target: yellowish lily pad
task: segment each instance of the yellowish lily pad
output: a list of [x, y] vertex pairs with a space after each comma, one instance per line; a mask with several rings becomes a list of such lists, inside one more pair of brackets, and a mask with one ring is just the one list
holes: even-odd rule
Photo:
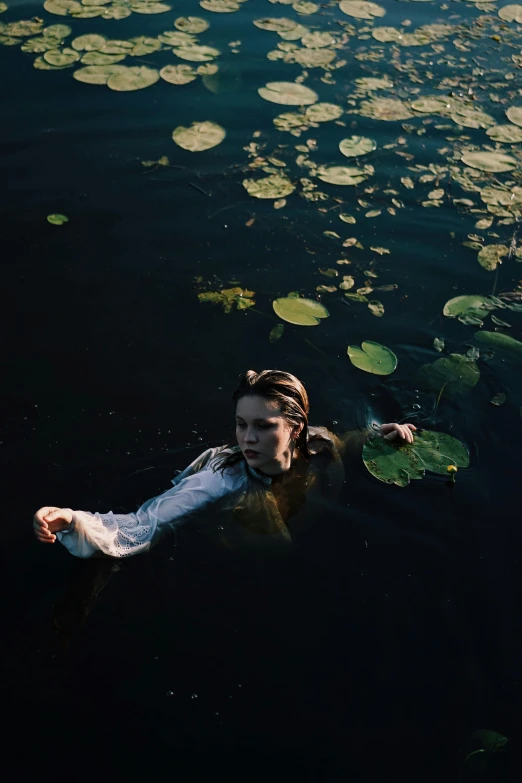
[[283, 198], [291, 194], [295, 190], [295, 186], [285, 175], [275, 174], [259, 179], [246, 179], [242, 181], [243, 186], [247, 191], [250, 196], [263, 199], [278, 199]]
[[112, 74], [107, 81], [107, 86], [114, 91], [135, 91], [149, 87], [156, 83], [159, 79], [159, 73], [156, 69], [145, 66], [128, 67], [124, 66], [120, 66], [120, 70]]
[[343, 185], [356, 185], [365, 180], [367, 177], [366, 173], [361, 169], [355, 167], [337, 166], [331, 167], [323, 167], [318, 170], [318, 178], [322, 181], [330, 184]]
[[264, 99], [274, 103], [286, 105], [310, 105], [314, 103], [318, 100], [318, 95], [311, 89], [295, 82], [271, 82], [258, 89], [259, 95]]
[[188, 65], [167, 65], [160, 70], [159, 74], [162, 79], [172, 84], [181, 85], [189, 83], [195, 80], [198, 75], [192, 66]]
[[499, 152], [479, 151], [473, 152], [464, 152], [461, 157], [463, 163], [470, 167], [484, 171], [494, 172], [498, 173], [513, 170], [517, 164], [516, 160], [510, 156]]
[[342, 154], [346, 157], [355, 157], [367, 154], [375, 150], [377, 145], [373, 139], [372, 139], [355, 135], [349, 138], [343, 139], [339, 144], [339, 148]]
[[217, 124], [209, 121], [193, 122], [190, 127], [180, 126], [174, 130], [172, 136], [173, 140], [177, 145], [190, 152], [196, 152], [205, 151], [218, 145], [224, 140], [226, 133], [224, 128]]
[[343, 13], [352, 17], [360, 19], [371, 19], [381, 17], [386, 14], [386, 10], [381, 6], [372, 2], [365, 2], [365, 0], [341, 0], [339, 7]]
[[319, 324], [321, 319], [329, 317], [329, 312], [321, 303], [314, 300], [292, 296], [280, 298], [273, 301], [273, 308], [275, 312], [281, 319], [294, 325], [311, 326], [315, 326]]

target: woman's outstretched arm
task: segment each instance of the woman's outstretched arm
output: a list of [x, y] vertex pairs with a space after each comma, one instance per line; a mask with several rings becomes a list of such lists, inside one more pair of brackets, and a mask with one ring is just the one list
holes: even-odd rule
[[75, 556], [86, 558], [98, 551], [114, 557], [126, 557], [148, 550], [165, 530], [173, 527], [189, 514], [237, 489], [238, 479], [209, 469], [196, 473], [184, 479], [163, 494], [149, 500], [140, 507], [137, 512], [128, 514], [96, 513], [46, 506], [39, 509], [33, 517], [34, 532], [41, 543], [54, 543], [57, 539]]

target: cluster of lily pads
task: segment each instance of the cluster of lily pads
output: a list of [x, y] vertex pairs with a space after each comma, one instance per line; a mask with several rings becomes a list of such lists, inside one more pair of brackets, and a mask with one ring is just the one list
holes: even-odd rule
[[[270, 16], [252, 20], [267, 42], [267, 59], [293, 70], [291, 78], [257, 85], [257, 99], [273, 105], [273, 134], [253, 130], [252, 140], [243, 147], [247, 155], [242, 180], [245, 196], [285, 209], [289, 199], [334, 216], [339, 227], [325, 229], [322, 235], [340, 249], [336, 265], [317, 268], [316, 300], [293, 292], [272, 302], [275, 315], [280, 319], [268, 335], [271, 343], [281, 338], [285, 323], [317, 327], [330, 315], [323, 298], [335, 293], [354, 307], [365, 307], [377, 319], [386, 315], [386, 307], [375, 295], [398, 288], [393, 284], [379, 284], [378, 257], [391, 253], [378, 242], [366, 243], [361, 225], [418, 204], [425, 208], [454, 207], [464, 224], [474, 221], [462, 243], [464, 264], [471, 250], [483, 271], [498, 274], [501, 266], [522, 261], [515, 230], [522, 215], [522, 99], [518, 88], [522, 56], [522, 4], [498, 5], [497, 0], [466, 0], [467, 17], [458, 16], [456, 4], [437, 7], [437, 16], [447, 11], [447, 16], [416, 27], [409, 18], [395, 26], [387, 25], [385, 7], [365, 0], [345, 0], [326, 8], [305, 0], [271, 0]], [[77, 36], [70, 25], [40, 18], [0, 22], [0, 44], [19, 48], [26, 55], [34, 55], [34, 68], [49, 71], [70, 69], [76, 82], [105, 86], [116, 92], [135, 91], [167, 83], [177, 87], [198, 81], [218, 95], [222, 84], [221, 50], [215, 47], [209, 20], [200, 16], [178, 16], [170, 3], [142, 0], [45, 0], [43, 10], [77, 26], [77, 19], [121, 20], [133, 15], [162, 15], [165, 30], [157, 36], [110, 37], [84, 29]], [[512, 326], [506, 314], [522, 310], [522, 286], [497, 295], [463, 294], [447, 301], [442, 314], [476, 330], [474, 338], [484, 350], [495, 350], [514, 358], [522, 357], [522, 344], [506, 333]], [[477, 347], [464, 354], [449, 353], [420, 368], [419, 378], [441, 398], [470, 391], [480, 379]], [[177, 146], [190, 153], [203, 153], [225, 142], [226, 129], [209, 117], [195, 116], [191, 125], [168, 130]], [[348, 346], [348, 358], [357, 369], [379, 375], [390, 375], [397, 367], [397, 357], [388, 347], [367, 340], [360, 346]], [[199, 291], [199, 301], [218, 305], [228, 313], [254, 307], [254, 292], [236, 285], [215, 291]], [[198, 13], [234, 13], [242, 9], [242, 0], [200, 0]], [[361, 117], [364, 124], [386, 123], [391, 132], [385, 145], [355, 129]], [[409, 141], [434, 141], [434, 161], [426, 164], [415, 161]], [[373, 179], [383, 159], [398, 161], [395, 178], [380, 187]], [[336, 153], [323, 153], [323, 127], [339, 127]], [[148, 171], [169, 168], [169, 157], [164, 155], [157, 161], [142, 161]], [[405, 473], [412, 478], [428, 458], [412, 457]], [[56, 213], [46, 218], [54, 225], [64, 225], [68, 217]], [[432, 66], [444, 68], [447, 74], [436, 81]], [[346, 236], [346, 226], [358, 225], [357, 236]], [[445, 351], [444, 340], [436, 337], [434, 350]], [[232, 52], [239, 53], [240, 41], [227, 44]], [[172, 62], [158, 64], [165, 52], [172, 56]], [[10, 9], [0, 0], [0, 14]], [[502, 405], [502, 394], [491, 402]]]

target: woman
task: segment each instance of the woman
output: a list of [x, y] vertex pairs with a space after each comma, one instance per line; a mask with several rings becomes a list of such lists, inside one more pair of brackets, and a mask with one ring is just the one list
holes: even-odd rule
[[[236, 511], [240, 521], [250, 532], [291, 540], [285, 522], [298, 509], [311, 487], [323, 484], [326, 489], [339, 488], [344, 474], [339, 453], [341, 442], [325, 429], [308, 426], [309, 403], [305, 388], [295, 376], [279, 370], [266, 370], [258, 373], [251, 370], [246, 372], [233, 396], [236, 407], [236, 444], [208, 449], [172, 481], [173, 488], [143, 504], [134, 514], [103, 514], [52, 507], [42, 507], [35, 513], [33, 524], [36, 537], [41, 543], [50, 544], [58, 540], [75, 556], [86, 558], [100, 552], [113, 557], [125, 557], [148, 550], [167, 530], [176, 528], [191, 513], [211, 503], [224, 502]], [[392, 423], [380, 425], [379, 434], [390, 440], [397, 437], [412, 443], [415, 426]]]

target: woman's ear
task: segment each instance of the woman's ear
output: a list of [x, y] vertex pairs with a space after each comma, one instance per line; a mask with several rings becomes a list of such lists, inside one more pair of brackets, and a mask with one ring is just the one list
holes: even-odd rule
[[304, 425], [301, 423], [297, 425], [295, 425], [292, 429], [292, 435], [291, 437], [296, 440], [297, 440], [299, 436], [303, 429]]

